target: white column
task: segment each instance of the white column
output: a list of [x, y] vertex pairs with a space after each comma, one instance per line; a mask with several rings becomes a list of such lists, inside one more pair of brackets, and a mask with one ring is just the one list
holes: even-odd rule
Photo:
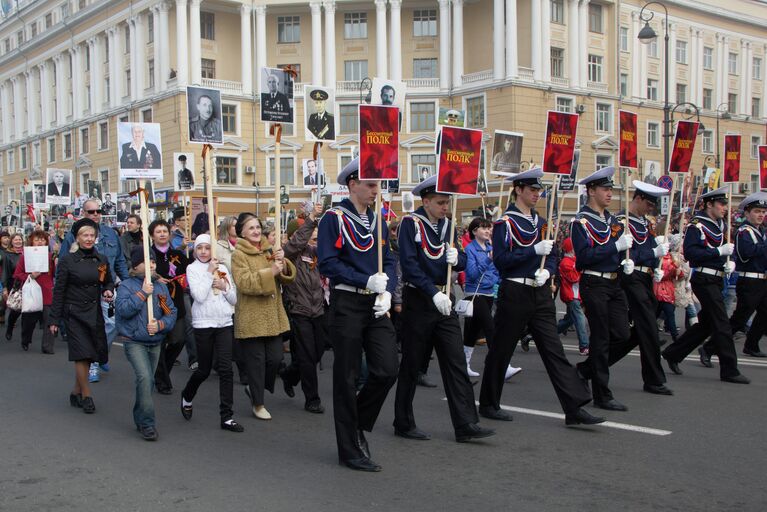
[[517, 0], [505, 0], [506, 10], [505, 44], [506, 72], [506, 78], [515, 78], [518, 76], [517, 27]]
[[[729, 74], [728, 70], [729, 54], [729, 46], [730, 38], [722, 35], [722, 51], [720, 56], [721, 60], [718, 73], [719, 73], [722, 86], [721, 85], [721, 94], [720, 103], [729, 101]], [[731, 112], [734, 114], [737, 112]]]
[[[11, 81], [13, 85], [14, 105], [15, 127], [16, 140], [19, 140], [23, 138], [24, 123], [25, 123], [23, 108], [21, 81], [20, 74], [11, 78]], [[17, 169], [19, 164], [17, 163]]]
[[188, 84], [189, 77], [188, 72], [188, 34], [187, 11], [187, 0], [176, 0], [176, 43], [177, 49], [176, 53], [177, 85], [184, 86]]
[[321, 9], [322, 3], [318, 0], [312, 0], [310, 4], [312, 23], [312, 70], [311, 83], [319, 85], [323, 85], [322, 74], [322, 13]]
[[192, 84], [197, 85], [201, 84], [201, 48], [200, 5], [202, 0], [191, 0], [190, 5], [189, 25], [190, 43], [190, 71], [191, 75], [190, 80]]
[[463, 4], [464, 0], [452, 0], [453, 8], [453, 57], [452, 61], [453, 65], [453, 86], [456, 87], [462, 85], [462, 76], [464, 72], [464, 64], [463, 55], [464, 49]]
[[648, 58], [649, 44], [640, 44], [640, 57], [639, 80], [640, 83], [637, 97], [647, 99], [647, 91], [648, 69], [647, 62]]
[[90, 77], [92, 98], [92, 113], [100, 113], [103, 109], [103, 86], [104, 82], [103, 61], [103, 44], [100, 34], [92, 38], [91, 63], [91, 70]]
[[122, 104], [123, 98], [126, 94], [130, 94], [130, 90], [126, 92], [124, 83], [125, 75], [124, 61], [125, 43], [124, 30], [129, 30], [129, 24], [124, 27], [115, 27], [115, 39], [114, 37], [115, 56], [114, 71], [115, 69], [114, 88], [114, 106], [118, 106]]
[[504, 46], [505, 42], [504, 9], [504, 0], [494, 0], [493, 7], [493, 76], [495, 80], [502, 80], [505, 75], [504, 71], [505, 61]]
[[160, 60], [159, 65], [156, 61], [155, 65], [159, 70], [159, 87], [160, 91], [166, 90], [170, 72], [170, 53], [169, 30], [169, 4], [166, 2], [162, 2], [158, 5], [159, 19], [159, 29], [155, 37], [155, 44], [160, 44]]
[[540, 65], [542, 80], [545, 82], [551, 82], [551, 65], [550, 61], [551, 47], [550, 18], [551, 17], [550, 4], [550, 0], [543, 0], [541, 3], [541, 36], [542, 40]]
[[136, 39], [136, 35], [135, 18], [130, 18], [128, 21], [129, 37], [129, 67], [131, 74], [130, 86], [126, 94], [133, 100], [137, 99], [137, 86], [138, 82], [137, 80]]
[[438, 0], [439, 8], [439, 43], [440, 47], [439, 60], [440, 86], [441, 90], [446, 90], [450, 88], [450, 21], [450, 7], [449, 0]]
[[90, 61], [89, 80], [89, 96], [86, 100], [86, 105], [90, 104], [89, 114], [94, 114], [97, 110], [96, 106], [97, 102], [95, 97], [96, 89], [95, 83], [96, 81], [96, 66], [95, 37], [92, 37], [86, 40]]
[[579, 0], [570, 0], [568, 3], [568, 24], [567, 28], [568, 34], [568, 46], [566, 50], [566, 56], [569, 66], [569, 83], [570, 87], [577, 87], [581, 84], [579, 74], [580, 70], [579, 33]]
[[391, 40], [390, 73], [392, 80], [400, 81], [402, 77], [401, 22], [401, 6], [402, 0], [389, 0], [391, 8]]
[[160, 15], [159, 11], [161, 3], [150, 8], [151, 15], [153, 20], [153, 51], [154, 67], [153, 72], [154, 88], [154, 92], [157, 92], [161, 90], [162, 74], [161, 68], [162, 58], [161, 49], [163, 45], [161, 40], [160, 25]]
[[72, 61], [72, 101], [72, 120], [75, 121], [79, 120], [82, 115], [83, 106], [82, 101], [82, 94], [84, 87], [82, 75], [82, 65], [81, 61], [82, 49], [78, 44], [69, 50]]
[[541, 17], [541, 0], [532, 0], [531, 5], [531, 20], [530, 24], [531, 30], [531, 66], [533, 69], [533, 74], [535, 81], [540, 81], [542, 78], [542, 72], [540, 64], [541, 60], [542, 50]]
[[583, 88], [587, 88], [588, 76], [588, 49], [589, 27], [589, 15], [588, 10], [589, 0], [581, 0], [579, 8], [579, 48], [578, 52], [579, 76], [579, 85]]
[[762, 59], [762, 64], [761, 68], [762, 74], [762, 95], [761, 97], [762, 115], [763, 118], [767, 118], [767, 45], [763, 46]]
[[698, 30], [696, 43], [698, 48], [697, 55], [697, 60], [695, 64], [695, 67], [697, 75], [697, 93], [698, 103], [696, 103], [699, 107], [702, 103], [703, 91], [703, 49], [704, 47], [702, 31]]
[[31, 135], [36, 132], [37, 125], [36, 114], [36, 110], [38, 106], [35, 96], [34, 78], [34, 74], [32, 69], [24, 72], [26, 88], [26, 101], [27, 117], [26, 122], [27, 134]]
[[242, 93], [245, 95], [251, 95], [253, 91], [252, 74], [252, 58], [251, 19], [252, 9], [250, 5], [243, 4], [240, 8], [241, 25], [241, 71]]
[[386, 10], [387, 0], [375, 0], [376, 12], [376, 76], [384, 78], [388, 78], [387, 61], [387, 31]]
[[740, 80], [740, 113], [748, 116], [750, 108], [748, 108], [750, 101], [748, 97], [749, 96], [748, 89], [750, 69], [748, 55], [750, 44], [745, 40], [741, 40], [740, 59], [740, 74], [739, 72]]
[[327, 0], [322, 3], [325, 9], [325, 60], [326, 68], [325, 75], [326, 79], [325, 82], [327, 87], [335, 87], [336, 83], [336, 56], [335, 33], [335, 18], [336, 6], [334, 0]]
[[0, 135], [4, 143], [8, 143], [10, 139], [11, 128], [10, 123], [10, 109], [9, 92], [7, 82], [0, 83], [0, 118], [2, 121], [2, 130], [0, 131]]
[[140, 13], [134, 17], [135, 33], [135, 59], [136, 64], [133, 73], [132, 79], [134, 79], [136, 84], [136, 93], [135, 100], [139, 100], [143, 98], [146, 85], [145, 75], [148, 68], [146, 54], [146, 40], [145, 38], [146, 30], [144, 18], [144, 13]]
[[63, 54], [60, 54], [54, 57], [56, 78], [56, 88], [55, 92], [57, 109], [56, 114], [56, 124], [62, 127], [65, 123], [66, 112], [65, 105], [66, 100], [65, 77], [65, 70], [66, 60]]
[[109, 106], [114, 107], [117, 105], [116, 100], [116, 93], [115, 88], [118, 80], [117, 63], [116, 41], [117, 37], [117, 31], [116, 27], [109, 27], [106, 31], [106, 35], [108, 43], [108, 51], [109, 55], [108, 70], [110, 80], [109, 85]]
[[676, 94], [676, 42], [677, 38], [676, 33], [677, 24], [669, 24], [669, 51], [668, 74], [666, 78], [669, 82], [669, 95], [671, 103], [678, 103], [679, 100]]
[[724, 51], [723, 36], [717, 32], [716, 37], [716, 44], [714, 60], [715, 68], [715, 82], [714, 103], [712, 106], [715, 110], [722, 102], [724, 85], [722, 79], [722, 56]]
[[699, 106], [697, 94], [697, 89], [698, 77], [697, 73], [698, 61], [698, 50], [696, 30], [691, 27], [689, 31], [688, 48], [688, 87], [689, 101]]
[[[52, 123], [51, 114], [51, 77], [49, 63], [45, 61], [39, 65], [40, 94], [39, 98], [40, 112], [39, 122], [42, 132], [50, 128]], [[28, 130], [30, 134], [34, 132], [36, 127], [29, 126]]]
[[257, 78], [258, 90], [261, 91], [261, 80], [262, 80], [260, 68], [267, 65], [266, 50], [266, 5], [256, 5], [255, 9], [256, 13], [256, 35], [257, 41], [256, 50]]

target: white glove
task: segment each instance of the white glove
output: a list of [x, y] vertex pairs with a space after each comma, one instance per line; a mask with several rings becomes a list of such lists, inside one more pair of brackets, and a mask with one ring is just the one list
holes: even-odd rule
[[667, 237], [660, 235], [662, 236], [656, 236], [655, 239], [656, 245], [660, 245], [666, 243], [667, 243], [666, 238]]
[[384, 315], [390, 310], [391, 306], [391, 292], [385, 291], [377, 296], [373, 306], [373, 309], [375, 318], [379, 318]]
[[457, 265], [458, 261], [458, 252], [457, 248], [451, 247], [446, 250], [446, 258], [447, 264], [453, 266]]
[[548, 270], [544, 269], [537, 269], [534, 275], [535, 277], [535, 286], [538, 287], [542, 286], [549, 280], [550, 274]]
[[448, 316], [451, 314], [452, 306], [452, 302], [446, 294], [442, 292], [438, 292], [438, 293], [434, 295], [432, 299], [438, 311], [443, 315]]
[[375, 293], [380, 294], [386, 291], [386, 287], [388, 282], [388, 276], [384, 273], [377, 273], [369, 277], [366, 287], [369, 291], [370, 290]]
[[656, 258], [660, 258], [664, 256], [669, 253], [669, 244], [667, 243], [660, 243], [653, 251], [654, 255]]
[[659, 284], [662, 280], [664, 276], [664, 271], [660, 269], [655, 269], [654, 272], [654, 281]]
[[629, 259], [626, 259], [621, 262], [621, 266], [623, 266], [623, 272], [627, 275], [628, 275], [632, 274], [635, 268], [635, 264], [633, 260]]
[[618, 252], [621, 252], [631, 248], [633, 245], [633, 238], [625, 233], [616, 241], [615, 246]]
[[553, 244], [554, 244], [553, 240], [544, 240], [534, 245], [535, 254], [540, 256], [549, 255], [553, 248]]
[[735, 262], [733, 261], [726, 261], [723, 267], [725, 274], [729, 275], [733, 273], [735, 270]]
[[734, 250], [734, 244], [730, 243], [725, 243], [717, 248], [718, 251], [720, 256], [729, 256], [733, 254]]

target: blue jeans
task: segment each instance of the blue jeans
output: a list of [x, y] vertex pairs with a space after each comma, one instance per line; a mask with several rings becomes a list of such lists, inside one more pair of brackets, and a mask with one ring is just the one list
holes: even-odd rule
[[[101, 299], [101, 306], [105, 324], [105, 329], [107, 340], [108, 346], [111, 350], [111, 346], [117, 334], [115, 322], [115, 316], [109, 317], [108, 314], [109, 303]], [[116, 300], [117, 290], [118, 289], [114, 289], [113, 296], [114, 300]], [[112, 302], [113, 305], [115, 302]]]
[[566, 314], [559, 322], [557, 326], [558, 334], [562, 334], [570, 327], [574, 325], [576, 330], [580, 349], [589, 347], [589, 340], [586, 328], [586, 319], [582, 309], [580, 300], [576, 299], [566, 304], [567, 308]]
[[136, 391], [135, 403], [133, 409], [134, 421], [137, 427], [155, 426], [155, 416], [152, 395], [154, 384], [154, 376], [160, 355], [161, 344], [146, 344], [125, 340], [124, 345], [125, 354], [135, 373]]

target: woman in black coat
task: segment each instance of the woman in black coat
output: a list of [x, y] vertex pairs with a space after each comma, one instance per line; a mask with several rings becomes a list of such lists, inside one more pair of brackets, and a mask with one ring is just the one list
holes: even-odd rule
[[69, 349], [69, 360], [75, 362], [75, 385], [70, 397], [70, 404], [75, 407], [81, 407], [86, 414], [96, 412], [88, 381], [89, 366], [92, 362], [107, 363], [107, 342], [103, 315], [100, 302], [101, 298], [110, 303], [113, 299], [114, 285], [107, 258], [97, 252], [94, 246], [98, 231], [98, 224], [86, 218], [74, 223], [72, 230], [75, 240], [68, 254], [60, 256], [53, 293], [53, 301], [49, 329], [55, 334], [62, 319], [65, 324]]

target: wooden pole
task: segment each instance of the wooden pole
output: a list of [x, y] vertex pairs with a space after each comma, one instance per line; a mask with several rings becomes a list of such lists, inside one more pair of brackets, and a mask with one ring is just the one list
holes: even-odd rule
[[500, 179], [501, 179], [498, 203], [499, 201], [498, 207], [500, 211], [500, 212], [504, 212], [506, 210], [507, 204], [503, 204], [504, 192], [504, 184], [506, 177], [507, 176], [499, 175]]
[[[209, 233], [211, 240], [210, 246], [211, 255], [211, 259], [216, 258], [216, 246], [215, 219], [215, 214], [213, 198], [213, 175], [215, 171], [213, 163], [214, 159], [212, 153], [213, 149], [212, 146], [208, 145], [205, 152], [204, 162], [205, 168], [206, 197], [208, 208]], [[220, 290], [213, 288], [213, 294], [218, 295]]]
[[187, 259], [189, 256], [189, 246], [187, 242], [191, 238], [190, 233], [190, 219], [187, 192], [185, 189], [183, 192], [183, 200], [185, 223], [184, 235], [185, 235], [185, 252]]
[[[151, 283], [151, 275], [150, 254], [148, 224], [148, 213], [146, 191], [146, 181], [142, 178], [139, 182], [140, 215], [142, 223], [142, 237], [143, 253], [145, 270], [144, 283]], [[148, 295], [146, 303], [147, 303], [148, 322], [151, 323], [154, 321], [153, 307], [153, 295]]]
[[274, 125], [275, 142], [274, 159], [274, 173], [273, 177], [275, 204], [275, 214], [274, 229], [276, 234], [275, 238], [274, 251], [279, 250], [281, 246], [281, 218], [282, 206], [280, 200], [281, 174], [280, 163], [280, 145], [282, 126], [278, 123]]
[[558, 235], [561, 221], [564, 202], [566, 194], [566, 191], [562, 191], [562, 194], [559, 201], [558, 210], [558, 214], [557, 219], [554, 230], [554, 237], [556, 238]]
[[486, 219], [487, 216], [486, 211], [485, 195], [484, 193], [480, 193], [481, 200], [482, 206], [482, 217]]
[[[624, 234], [631, 236], [629, 216], [630, 215], [629, 208], [629, 179], [630, 169], [626, 167], [626, 172], [624, 182], [625, 213], [624, 226]], [[625, 257], [626, 260], [630, 259], [630, 249], [627, 247]]]
[[[554, 194], [558, 187], [560, 176], [558, 173], [554, 178], [554, 180], [550, 192], [551, 196], [549, 206], [546, 225], [546, 231], [544, 240], [549, 240], [551, 231], [551, 224], [553, 213], [553, 208], [555, 201]], [[545, 254], [541, 260], [540, 266], [539, 268], [540, 270], [544, 269], [546, 258]]]
[[[455, 240], [456, 223], [457, 211], [457, 200], [455, 195], [451, 196], [452, 205], [451, 209], [452, 219], [452, 224], [449, 235], [449, 248], [453, 248]], [[452, 265], [448, 265], [447, 272], [447, 278], [445, 287], [445, 291], [446, 295], [450, 296], [452, 276]]]

